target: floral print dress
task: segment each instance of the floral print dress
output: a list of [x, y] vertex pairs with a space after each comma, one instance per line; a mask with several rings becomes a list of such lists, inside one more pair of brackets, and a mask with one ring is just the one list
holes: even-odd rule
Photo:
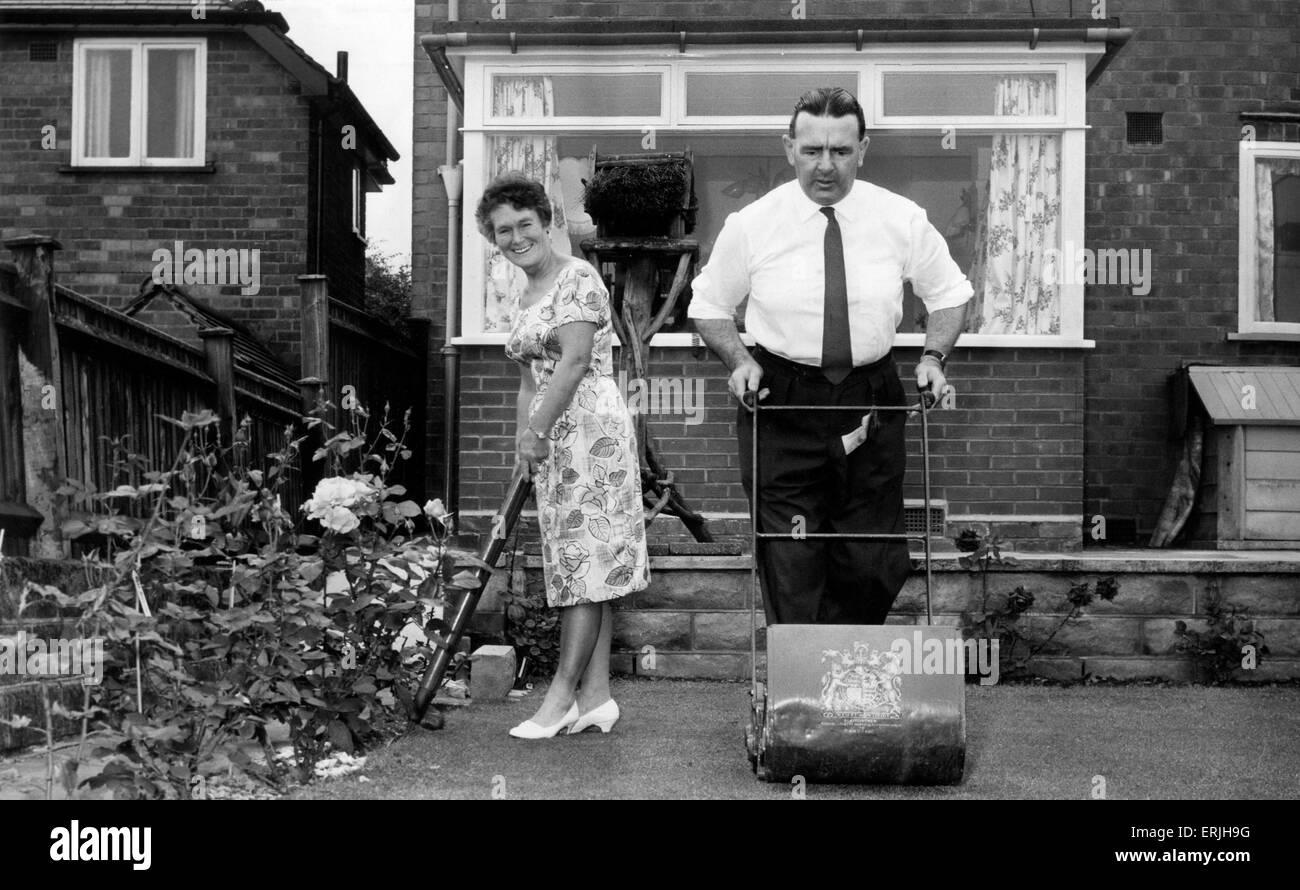
[[635, 427], [613, 374], [612, 335], [609, 295], [595, 270], [582, 260], [572, 260], [557, 276], [554, 286], [541, 299], [518, 313], [506, 345], [507, 357], [530, 368], [538, 392], [528, 410], [531, 417], [544, 399], [561, 353], [557, 330], [565, 324], [578, 321], [596, 324], [592, 361], [573, 398], [550, 431], [550, 455], [540, 463], [535, 481], [548, 605], [559, 607], [607, 601], [647, 587], [649, 576], [638, 453], [634, 441]]

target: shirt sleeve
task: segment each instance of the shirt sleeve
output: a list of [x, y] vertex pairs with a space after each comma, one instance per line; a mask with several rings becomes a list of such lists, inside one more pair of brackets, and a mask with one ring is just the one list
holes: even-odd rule
[[692, 294], [688, 312], [689, 318], [732, 320], [737, 306], [750, 292], [749, 252], [747, 240], [740, 217], [733, 212], [727, 218], [714, 244], [708, 264], [692, 282]]
[[608, 292], [600, 280], [585, 269], [579, 269], [558, 286], [553, 302], [554, 317], [552, 323], [555, 328], [574, 322], [588, 322], [600, 327], [610, 318], [610, 304]]
[[918, 209], [910, 223], [910, 251], [903, 277], [911, 282], [915, 293], [929, 312], [961, 306], [970, 300], [973, 294], [973, 287], [951, 256], [945, 239], [929, 221], [924, 211]]

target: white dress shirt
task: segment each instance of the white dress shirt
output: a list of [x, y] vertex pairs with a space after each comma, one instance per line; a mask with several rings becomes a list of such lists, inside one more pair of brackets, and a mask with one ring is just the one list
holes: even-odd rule
[[[824, 297], [824, 238], [828, 222], [819, 205], [806, 196], [796, 180], [777, 187], [744, 208], [729, 215], [715, 243], [708, 264], [694, 280], [688, 316], [695, 319], [733, 319], [736, 306], [748, 295], [744, 326], [759, 345], [796, 363], [820, 366]], [[869, 364], [889, 354], [903, 310], [903, 281], [909, 281], [929, 312], [963, 305], [972, 297], [973, 287], [952, 258], [944, 240], [918, 204], [865, 181], [856, 180], [849, 193], [834, 208], [843, 241], [854, 366]]]

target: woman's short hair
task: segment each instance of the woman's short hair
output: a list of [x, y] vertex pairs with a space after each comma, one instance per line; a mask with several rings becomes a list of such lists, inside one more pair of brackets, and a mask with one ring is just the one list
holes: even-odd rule
[[534, 210], [544, 227], [550, 227], [553, 217], [551, 202], [543, 185], [521, 173], [511, 171], [498, 176], [488, 184], [477, 206], [475, 216], [479, 230], [485, 238], [492, 240], [491, 214], [497, 208], [507, 204], [519, 210]]

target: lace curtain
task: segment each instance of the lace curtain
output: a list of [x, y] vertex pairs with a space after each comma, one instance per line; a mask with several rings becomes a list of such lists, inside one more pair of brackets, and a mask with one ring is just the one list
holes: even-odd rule
[[[1001, 133], [993, 137], [989, 179], [976, 240], [975, 255], [970, 276], [975, 290], [966, 330], [986, 334], [1060, 334], [1060, 285], [1049, 265], [1045, 275], [1045, 251], [1059, 245], [1061, 201], [1060, 137], [1042, 134]], [[1054, 79], [1030, 76], [1008, 76], [999, 81], [994, 112], [999, 116], [1035, 116], [1055, 114], [1056, 91]]]
[[1274, 287], [1275, 265], [1274, 188], [1278, 180], [1285, 176], [1294, 175], [1300, 176], [1300, 160], [1277, 158], [1256, 158], [1256, 259], [1257, 267], [1256, 282], [1258, 322], [1272, 322], [1276, 320]]
[[[489, 142], [489, 160], [487, 172], [489, 179], [506, 172], [517, 171], [543, 184], [551, 200], [553, 220], [549, 234], [552, 245], [561, 255], [571, 255], [556, 137], [543, 135], [507, 134], [493, 137]], [[488, 332], [509, 331], [526, 281], [524, 274], [506, 259], [494, 245], [488, 244], [485, 261], [485, 293], [484, 330]], [[512, 117], [535, 118], [555, 116], [552, 80], [549, 76], [520, 75], [508, 77], [498, 76], [493, 80], [492, 111], [493, 117]]]
[[[196, 53], [190, 50], [153, 51], [154, 61], [160, 56], [166, 57], [171, 64], [151, 65], [149, 69], [150, 116], [163, 115], [164, 122], [161, 135], [162, 146], [156, 151], [152, 145], [148, 154], [152, 157], [191, 158], [194, 153], [196, 83], [195, 78]], [[166, 81], [155, 82], [155, 78], [166, 78]]]
[[[113, 125], [115, 117], [113, 104], [115, 67], [119, 76], [123, 74], [121, 63], [125, 57], [129, 77], [129, 52], [118, 50], [92, 50], [85, 53], [85, 133], [84, 152], [88, 158], [104, 158], [118, 156], [125, 156], [126, 152], [119, 151], [114, 155]], [[123, 110], [117, 109], [119, 117]]]

